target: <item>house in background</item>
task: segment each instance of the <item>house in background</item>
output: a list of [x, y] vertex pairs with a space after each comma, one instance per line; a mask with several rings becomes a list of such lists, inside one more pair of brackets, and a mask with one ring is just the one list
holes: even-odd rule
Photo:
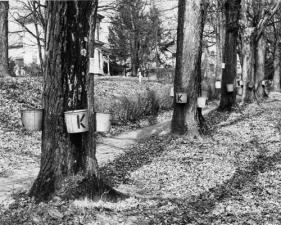
[[[20, 25], [14, 21], [9, 21], [9, 34], [8, 38], [9, 42], [9, 57], [13, 60], [15, 61], [16, 65], [23, 66], [29, 65], [31, 64], [35, 64], [39, 65], [40, 64], [39, 53], [37, 42], [35, 37], [34, 37], [28, 32]], [[25, 25], [30, 31], [35, 33], [35, 29], [34, 24], [30, 23]], [[41, 29], [41, 33], [43, 34], [43, 32]], [[41, 48], [43, 52], [43, 48], [41, 47]]]
[[101, 35], [101, 22], [104, 17], [100, 14], [98, 14], [97, 19], [95, 33], [95, 41], [94, 60], [94, 73], [97, 75], [109, 75], [110, 77], [110, 67], [109, 54], [110, 52], [105, 41], [103, 37]]
[[[20, 68], [33, 65], [40, 65], [40, 59], [38, 46], [36, 38], [25, 29], [25, 27], [34, 34], [36, 34], [35, 26], [31, 19], [27, 21], [23, 27], [16, 21], [12, 15], [18, 12], [22, 15], [27, 14], [21, 7], [17, 6], [15, 7], [10, 7], [10, 14], [8, 28], [9, 26], [9, 35], [8, 39], [9, 43], [9, 58], [15, 62], [17, 68]], [[105, 17], [99, 14], [98, 15], [95, 34], [95, 43], [94, 60], [95, 74], [100, 75], [110, 75], [109, 58], [109, 50], [106, 46], [106, 42], [101, 40], [101, 36], [100, 32], [101, 28], [101, 20]], [[43, 40], [44, 34], [42, 27], [38, 26], [40, 35]], [[44, 50], [41, 46], [42, 55], [44, 59]], [[43, 43], [40, 45], [43, 46]]]

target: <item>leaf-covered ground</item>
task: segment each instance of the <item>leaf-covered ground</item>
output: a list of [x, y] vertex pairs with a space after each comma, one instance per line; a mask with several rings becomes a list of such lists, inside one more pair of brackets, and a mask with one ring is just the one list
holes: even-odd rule
[[[42, 89], [43, 87], [42, 78], [30, 77], [22, 77], [18, 78], [10, 78], [0, 79], [0, 156], [0, 178], [9, 176], [13, 174], [18, 170], [26, 170], [32, 166], [31, 164], [38, 166], [40, 156], [41, 132], [29, 132], [23, 129], [20, 117], [20, 110], [32, 108], [41, 108]], [[160, 90], [163, 85], [157, 82], [146, 82], [139, 84], [137, 79], [110, 77], [100, 78], [96, 79], [95, 95], [100, 98], [107, 98], [107, 103], [115, 95], [132, 95], [144, 92], [149, 88], [151, 89]], [[111, 135], [115, 135], [125, 131], [147, 126], [151, 124], [150, 117], [139, 120], [135, 123], [129, 123], [125, 125], [112, 126]], [[170, 118], [171, 114], [172, 113], [163, 111], [158, 115], [156, 123]]]
[[86, 200], [78, 200], [70, 202], [65, 202], [55, 198], [53, 202], [36, 205], [24, 195], [10, 205], [9, 209], [2, 208], [0, 216], [2, 224], [124, 224], [215, 224], [281, 224], [281, 95], [276, 95], [259, 105], [249, 104], [246, 108], [229, 113], [211, 112], [206, 119], [212, 128], [212, 133], [200, 139], [177, 138], [169, 136], [152, 137], [147, 140], [142, 140], [127, 153], [118, 158], [111, 163], [101, 168], [102, 175], [114, 186], [125, 193], [129, 193], [131, 197], [118, 203], [94, 202]]

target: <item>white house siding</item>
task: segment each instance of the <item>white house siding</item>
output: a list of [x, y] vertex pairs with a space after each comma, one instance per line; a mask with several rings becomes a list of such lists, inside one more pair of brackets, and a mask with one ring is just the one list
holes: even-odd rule
[[[8, 37], [9, 45], [9, 51], [8, 53], [10, 58], [17, 62], [22, 61], [25, 65], [29, 65], [32, 63], [40, 64], [39, 53], [36, 38], [26, 31], [25, 31], [23, 27], [15, 21], [11, 15], [15, 15], [18, 13], [21, 15], [28, 13], [24, 11], [20, 5], [21, 3], [15, 0], [10, 0], [10, 13], [8, 26], [9, 32], [9, 39]], [[26, 27], [30, 30], [35, 34], [35, 28], [34, 24], [26, 24]], [[39, 32], [43, 38], [43, 30], [39, 25]], [[44, 56], [44, 52], [42, 47], [43, 58]]]

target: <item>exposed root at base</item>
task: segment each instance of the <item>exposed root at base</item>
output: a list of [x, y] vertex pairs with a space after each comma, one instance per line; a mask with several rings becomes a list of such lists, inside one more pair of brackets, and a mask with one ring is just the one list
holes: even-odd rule
[[105, 183], [104, 182], [104, 181], [93, 176], [89, 177], [85, 177], [77, 175], [71, 178], [65, 180], [60, 190], [56, 192], [55, 196], [65, 200], [83, 199], [86, 198], [96, 201], [100, 200], [112, 202], [117, 202], [124, 199], [128, 198], [129, 196], [122, 193], [116, 190], [110, 186]]

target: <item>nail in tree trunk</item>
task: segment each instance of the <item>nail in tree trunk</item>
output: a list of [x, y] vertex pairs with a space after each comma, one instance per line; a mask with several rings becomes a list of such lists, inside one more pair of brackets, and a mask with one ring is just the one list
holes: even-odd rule
[[203, 119], [201, 112], [197, 107], [197, 99], [198, 95], [201, 90], [200, 86], [201, 80], [201, 70], [200, 66], [201, 62], [202, 46], [202, 36], [205, 17], [205, 13], [204, 9], [205, 5], [205, 1], [193, 0], [189, 1], [183, 0], [179, 0], [178, 30], [177, 33], [177, 46], [176, 67], [174, 85], [175, 93], [179, 92], [183, 92], [187, 94], [187, 104], [176, 103], [176, 94], [174, 101], [174, 109], [172, 121], [172, 133], [181, 135], [187, 133], [190, 135], [198, 135], [200, 131], [200, 127], [202, 127]]
[[[39, 201], [48, 200], [55, 194], [60, 193], [65, 187], [62, 185], [65, 180], [79, 174], [84, 178], [79, 181], [77, 188], [65, 194], [67, 198], [89, 197], [94, 198], [100, 195], [108, 187], [101, 182], [98, 170], [98, 166], [95, 154], [94, 121], [93, 96], [93, 76], [88, 74], [88, 57], [94, 54], [93, 42], [96, 16], [96, 12], [98, 1], [47, 1], [47, 22], [48, 26], [46, 37], [46, 66], [44, 72], [44, 91], [43, 95], [44, 109], [44, 113], [42, 137], [40, 172], [31, 189], [30, 195], [35, 197]], [[70, 134], [67, 133], [64, 119], [64, 112], [70, 110], [78, 110], [80, 109], [89, 109], [89, 132], [84, 133]]]
[[9, 76], [8, 65], [8, 18], [9, 2], [7, 1], [0, 1], [0, 78], [1, 76], [4, 77]]
[[240, 0], [227, 0], [225, 3], [225, 7], [226, 29], [225, 39], [224, 54], [223, 58], [225, 65], [225, 69], [223, 69], [222, 77], [221, 96], [219, 110], [231, 110], [235, 103], [236, 99], [236, 91], [230, 92], [227, 91], [227, 84], [234, 84], [236, 76], [237, 60], [237, 50], [238, 30], [239, 26], [238, 24], [240, 12]]

